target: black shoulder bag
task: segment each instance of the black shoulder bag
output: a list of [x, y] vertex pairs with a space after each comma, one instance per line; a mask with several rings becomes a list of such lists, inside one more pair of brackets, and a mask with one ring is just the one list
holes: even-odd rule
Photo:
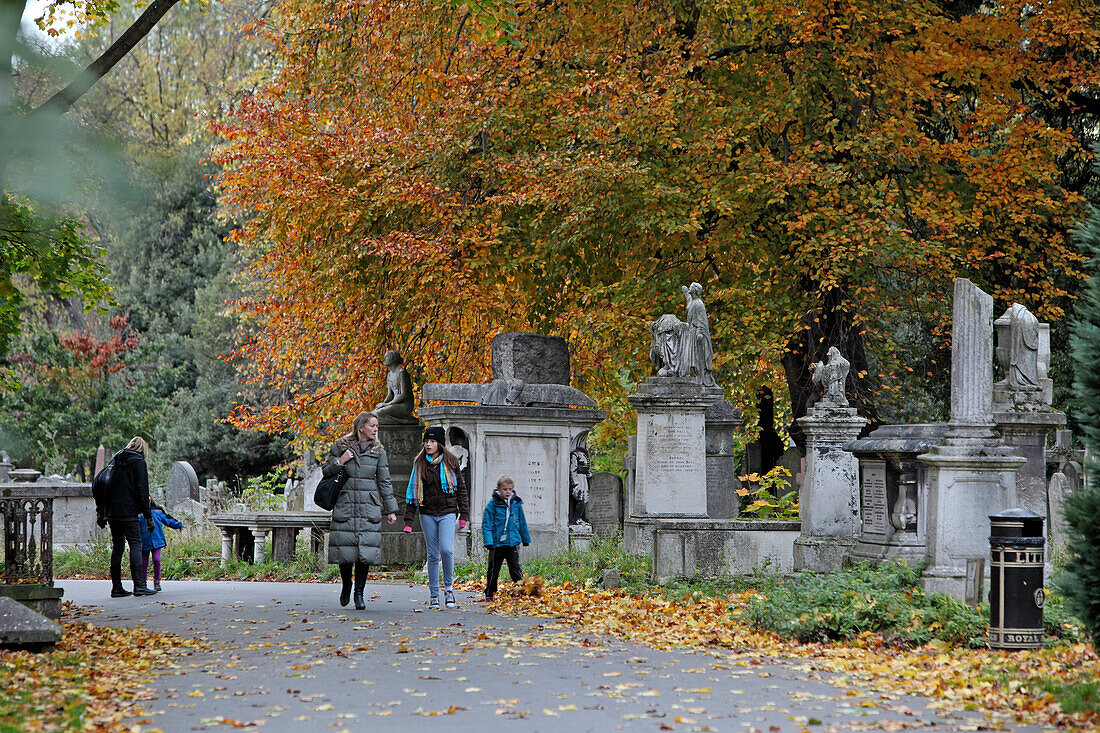
[[337, 474], [331, 477], [322, 478], [315, 490], [314, 497], [314, 503], [323, 509], [331, 511], [334, 508], [347, 477], [346, 469], [342, 469]]

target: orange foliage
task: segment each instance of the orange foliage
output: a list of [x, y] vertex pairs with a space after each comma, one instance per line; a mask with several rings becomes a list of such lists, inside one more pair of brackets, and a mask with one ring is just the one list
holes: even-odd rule
[[1062, 174], [1087, 159], [1086, 141], [1073, 131], [1074, 94], [1096, 86], [1100, 16], [1094, 2], [1006, 2], [961, 18], [928, 1], [681, 3], [608, 0], [458, 4], [422, 0], [313, 0], [284, 4], [272, 34], [280, 54], [277, 75], [243, 102], [234, 118], [220, 121], [223, 200], [247, 221], [233, 235], [247, 255], [249, 296], [237, 303], [254, 335], [240, 349], [250, 382], [276, 390], [278, 404], [234, 415], [243, 427], [292, 428], [308, 438], [328, 419], [353, 414], [382, 395], [382, 351], [399, 347], [422, 381], [479, 381], [487, 376], [488, 338], [503, 330], [531, 330], [565, 336], [573, 351], [574, 384], [609, 404], [625, 392], [623, 377], [646, 374], [647, 321], [670, 309], [682, 310], [677, 286], [696, 280], [704, 284], [721, 380], [736, 399], [783, 378], [778, 362], [792, 334], [819, 312], [825, 293], [841, 288], [860, 326], [882, 324], [896, 309], [944, 310], [951, 277], [965, 272], [1005, 303], [1019, 299], [1046, 319], [1058, 318], [1077, 284], [1079, 261], [1066, 236], [1083, 203]]

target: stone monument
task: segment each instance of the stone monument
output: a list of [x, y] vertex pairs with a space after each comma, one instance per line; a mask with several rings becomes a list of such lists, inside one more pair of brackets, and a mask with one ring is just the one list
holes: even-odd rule
[[164, 504], [169, 513], [177, 516], [186, 515], [198, 522], [203, 521], [206, 514], [204, 505], [200, 501], [200, 487], [197, 475], [191, 464], [185, 461], [178, 461], [170, 468], [166, 483]]
[[859, 459], [860, 481], [860, 537], [850, 556], [854, 559], [876, 564], [887, 558], [900, 558], [916, 563], [923, 562], [927, 554], [928, 469], [917, 457], [944, 439], [948, 426], [943, 423], [930, 424], [882, 425], [865, 437], [852, 441], [845, 447]]
[[961, 600], [965, 597], [967, 560], [988, 557], [988, 517], [1016, 505], [1016, 470], [1027, 461], [996, 437], [993, 409], [993, 299], [967, 279], [957, 278], [954, 288], [951, 377], [951, 418], [943, 441], [918, 458], [929, 467], [927, 526], [929, 564], [922, 575], [925, 592], [942, 592]]
[[[456, 537], [456, 558], [460, 552], [481, 552], [481, 543], [468, 540], [480, 537], [481, 512], [495, 488], [496, 477], [507, 472], [514, 477], [517, 494], [523, 498], [526, 517], [532, 537], [530, 556], [550, 556], [567, 547], [570, 540], [570, 461], [575, 448], [584, 446], [588, 431], [606, 416], [591, 398], [569, 385], [570, 371], [568, 346], [563, 338], [527, 333], [502, 333], [492, 339], [493, 381], [487, 384], [426, 384], [423, 389], [424, 406], [419, 411], [421, 419], [446, 428], [449, 445], [461, 446], [466, 453], [472, 512], [470, 529]], [[470, 543], [468, 547], [458, 547], [463, 541]]]
[[813, 365], [813, 383], [822, 386], [822, 395], [798, 422], [806, 437], [806, 462], [805, 475], [799, 491], [801, 533], [794, 546], [794, 569], [818, 572], [831, 572], [839, 569], [860, 535], [860, 493], [857, 458], [845, 448], [867, 424], [867, 420], [857, 415], [855, 408], [849, 407], [845, 392], [849, 363], [834, 345], [828, 349], [826, 360]]
[[[373, 408], [373, 412], [379, 420], [378, 439], [386, 449], [394, 495], [403, 512], [407, 486], [414, 461], [422, 447], [422, 437], [425, 426], [414, 414], [415, 398], [413, 383], [404, 363], [403, 355], [396, 350], [387, 350], [382, 359], [388, 370], [386, 382], [387, 390], [385, 399]], [[419, 533], [419, 523], [414, 523], [414, 538], [400, 531], [404, 525], [400, 522], [390, 525], [383, 521], [383, 556], [387, 562], [416, 562], [418, 549], [422, 543]], [[312, 489], [307, 492], [308, 503], [312, 503]]]
[[1066, 421], [1065, 414], [1051, 409], [1053, 384], [1049, 376], [1050, 349], [1048, 324], [1042, 323], [1021, 304], [1015, 303], [994, 323], [997, 344], [995, 356], [1005, 378], [993, 385], [993, 415], [1005, 443], [1027, 460], [1016, 475], [1016, 505], [1046, 518], [1048, 514], [1046, 445], [1051, 432]]
[[614, 539], [622, 532], [624, 515], [623, 498], [623, 480], [618, 474], [610, 472], [597, 472], [589, 480], [589, 495], [586, 514], [594, 534], [604, 540]]

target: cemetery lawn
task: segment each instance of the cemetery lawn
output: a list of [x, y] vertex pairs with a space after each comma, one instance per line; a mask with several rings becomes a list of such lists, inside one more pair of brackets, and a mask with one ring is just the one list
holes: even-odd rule
[[54, 651], [46, 653], [0, 651], [0, 733], [13, 733], [30, 730], [80, 731], [119, 728], [123, 719], [140, 713], [140, 699], [146, 695], [142, 683], [177, 666], [195, 649], [204, 647], [202, 642], [147, 630], [98, 627], [85, 622], [63, 621], [63, 638]]

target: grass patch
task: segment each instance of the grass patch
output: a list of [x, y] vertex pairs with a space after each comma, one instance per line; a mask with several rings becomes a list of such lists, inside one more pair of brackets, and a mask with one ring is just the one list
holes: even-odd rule
[[1075, 681], [1064, 681], [1053, 679], [1042, 680], [1041, 686], [1044, 691], [1054, 695], [1063, 711], [1069, 714], [1077, 714], [1093, 712], [1100, 712], [1100, 680], [1086, 677]]
[[[521, 547], [521, 562], [525, 576], [541, 576], [545, 582], [553, 584], [568, 582], [580, 585], [599, 582], [605, 570], [617, 569], [620, 573], [622, 587], [631, 592], [646, 592], [650, 590], [648, 579], [651, 569], [651, 560], [647, 557], [628, 555], [623, 550], [620, 536], [607, 539], [593, 538], [588, 549], [571, 549], [551, 558], [524, 558]], [[486, 576], [486, 564], [484, 560], [456, 565], [455, 578], [468, 581], [484, 580]], [[506, 565], [501, 575], [507, 579]]]

